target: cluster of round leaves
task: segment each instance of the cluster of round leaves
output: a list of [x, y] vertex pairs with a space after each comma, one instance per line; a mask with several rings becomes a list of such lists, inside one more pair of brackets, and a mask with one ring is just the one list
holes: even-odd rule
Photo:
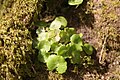
[[64, 17], [60, 16], [56, 18], [55, 19], [50, 25], [50, 27], [44, 27], [44, 25], [40, 25], [42, 26], [38, 28], [36, 32], [38, 34], [37, 41], [38, 39], [37, 47], [35, 48], [39, 49], [39, 52], [38, 57], [39, 61], [44, 62], [42, 63], [46, 63], [48, 70], [52, 70], [56, 69], [60, 74], [65, 73], [67, 69], [67, 63], [66, 59], [70, 59], [71, 63], [74, 64], [82, 64], [86, 57], [87, 60], [89, 58], [86, 56], [90, 56], [92, 53], [93, 49], [91, 45], [84, 43], [81, 37], [82, 37], [82, 34], [76, 34], [75, 30], [74, 28], [70, 28], [66, 27], [67, 25], [67, 21]]

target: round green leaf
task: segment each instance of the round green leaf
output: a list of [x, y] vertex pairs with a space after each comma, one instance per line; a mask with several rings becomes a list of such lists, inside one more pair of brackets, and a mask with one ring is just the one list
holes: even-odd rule
[[80, 44], [78, 45], [83, 45], [83, 42], [79, 35], [80, 34], [73, 34], [70, 38], [71, 43]]
[[59, 47], [58, 52], [57, 54], [64, 57], [65, 58], [69, 58], [68, 48], [64, 45], [63, 45]]
[[77, 5], [82, 4], [83, 0], [69, 0], [68, 3], [70, 5]]
[[91, 55], [93, 52], [93, 47], [92, 46], [88, 44], [84, 44], [83, 48], [86, 53], [86, 54]]
[[54, 29], [58, 30], [61, 26], [61, 23], [60, 22], [55, 20], [55, 21], [52, 22], [50, 26], [50, 30], [56, 30]]
[[57, 70], [59, 74], [65, 73], [67, 68], [67, 62], [62, 63], [58, 64], [59, 68], [58, 66], [57, 69], [55, 70]]
[[59, 21], [61, 24], [61, 26], [66, 27], [67, 25], [67, 20], [62, 16], [60, 16], [56, 18], [55, 21]]
[[60, 16], [58, 18], [57, 16], [53, 22], [52, 22], [50, 26], [50, 30], [52, 30], [59, 29], [61, 26], [66, 27], [67, 25], [67, 21], [64, 17]]
[[38, 36], [37, 40], [39, 41], [46, 40], [50, 37], [49, 36], [48, 32], [45, 32], [43, 29], [41, 32], [37, 31]]
[[42, 42], [41, 40], [38, 44], [38, 49], [44, 51], [48, 52], [49, 51], [51, 47], [51, 43], [49, 41], [43, 40]]
[[[58, 73], [62, 74], [63, 73], [66, 71], [67, 67], [67, 63], [62, 56], [54, 55], [50, 55], [47, 60], [47, 64], [46, 62], [48, 69], [49, 70], [54, 70], [55, 68], [58, 72]], [[58, 69], [56, 69], [56, 68], [57, 68]]]

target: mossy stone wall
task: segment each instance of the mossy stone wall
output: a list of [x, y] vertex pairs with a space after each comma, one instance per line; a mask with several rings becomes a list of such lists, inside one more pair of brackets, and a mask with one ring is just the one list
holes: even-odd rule
[[31, 67], [30, 55], [34, 54], [34, 52], [32, 48], [32, 38], [30, 32], [27, 27], [29, 27], [30, 23], [30, 21], [32, 18], [37, 9], [37, 6], [38, 2], [41, 3], [41, 0], [37, 1], [39, 0], [0, 0], [0, 11], [1, 9], [0, 16], [0, 80], [2, 79], [9, 80], [14, 80], [21, 79], [26, 76], [31, 77], [33, 73], [29, 67]]

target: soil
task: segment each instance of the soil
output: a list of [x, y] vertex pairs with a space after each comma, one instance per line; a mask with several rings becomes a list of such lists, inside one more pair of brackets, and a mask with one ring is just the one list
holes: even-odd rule
[[[77, 33], [83, 33], [83, 38], [85, 41], [86, 42], [90, 43], [95, 49], [94, 53], [92, 56], [94, 60], [94, 65], [90, 66], [86, 68], [82, 67], [83, 66], [77, 67], [79, 66], [69, 64], [68, 67], [68, 69], [66, 73], [62, 75], [60, 75], [54, 72], [48, 71], [44, 65], [44, 67], [39, 65], [37, 66], [39, 67], [35, 67], [36, 73], [37, 75], [33, 78], [30, 79], [33, 80], [120, 80], [120, 1], [118, 0], [84, 0], [83, 4], [79, 5], [76, 9], [76, 6], [70, 6], [66, 4], [63, 4], [62, 1], [61, 1], [60, 5], [55, 5], [50, 8], [50, 9], [46, 7], [47, 3], [45, 3], [43, 7], [43, 11], [41, 13], [40, 20], [47, 22], [51, 22], [55, 17], [56, 16], [62, 15], [63, 16], [68, 20], [68, 27], [72, 27], [76, 28]], [[50, 4], [48, 7], [51, 6]], [[58, 0], [59, 3], [60, 0]]]

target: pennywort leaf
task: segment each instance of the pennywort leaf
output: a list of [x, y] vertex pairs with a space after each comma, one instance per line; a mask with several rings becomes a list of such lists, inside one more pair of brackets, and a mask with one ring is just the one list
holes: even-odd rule
[[70, 38], [71, 43], [76, 44], [83, 45], [83, 42], [79, 35], [80, 34], [73, 34]]
[[64, 17], [60, 16], [55, 19], [55, 20], [60, 22], [61, 24], [61, 26], [66, 27], [67, 25], [67, 21]]
[[67, 63], [63, 57], [58, 55], [50, 55], [47, 60], [47, 64], [46, 62], [48, 69], [48, 70], [52, 70], [56, 69], [58, 72], [59, 73], [61, 74], [65, 72], [67, 68]]
[[55, 19], [51, 24], [50, 26], [50, 30], [53, 30], [58, 29], [62, 27], [66, 27], [67, 25], [67, 21], [64, 17], [60, 16], [56, 18]]
[[78, 5], [82, 4], [83, 0], [69, 0], [68, 3], [70, 5]]
[[83, 48], [86, 53], [86, 54], [91, 55], [93, 52], [93, 47], [90, 45], [86, 43], [85, 43], [83, 47]]
[[57, 54], [64, 57], [65, 59], [68, 58], [69, 58], [70, 54], [69, 56], [68, 50], [69, 48], [64, 45], [63, 45], [59, 47], [58, 50]]
[[50, 26], [50, 30], [56, 30], [54, 29], [58, 30], [61, 26], [61, 23], [60, 22], [55, 20], [55, 21], [52, 22]]
[[55, 69], [57, 70], [59, 74], [62, 74], [66, 72], [67, 68], [67, 62], [63, 62], [65, 63], [59, 63], [58, 66], [60, 66]]
[[49, 41], [43, 40], [44, 41], [40, 41], [38, 44], [38, 49], [48, 52], [49, 51], [51, 47], [51, 43]]
[[46, 33], [44, 29], [38, 29], [37, 32], [38, 36], [37, 40], [39, 41], [46, 40], [49, 38], [49, 34], [47, 32]]

